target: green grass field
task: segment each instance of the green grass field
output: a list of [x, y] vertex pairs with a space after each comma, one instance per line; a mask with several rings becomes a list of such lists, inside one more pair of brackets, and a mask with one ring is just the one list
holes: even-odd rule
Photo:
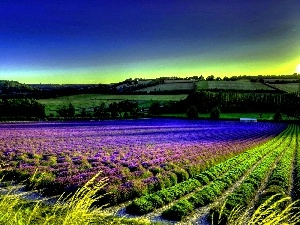
[[272, 86], [278, 89], [286, 92], [289, 93], [299, 92], [300, 90], [300, 83], [288, 83], [286, 84], [269, 84]]
[[194, 88], [194, 83], [192, 82], [176, 82], [172, 83], [168, 82], [163, 84], [158, 84], [158, 85], [141, 89], [136, 92], [150, 92], [167, 91], [192, 91]]
[[260, 90], [269, 91], [274, 91], [274, 89], [263, 84], [258, 82], [252, 82], [249, 80], [240, 80], [236, 81], [199, 81], [197, 84], [197, 90], [233, 90], [252, 91]]
[[162, 103], [170, 101], [178, 101], [186, 98], [188, 94], [170, 95], [122, 95], [88, 94], [82, 94], [80, 95], [65, 96], [61, 97], [48, 99], [41, 99], [37, 101], [40, 103], [46, 105], [46, 114], [48, 117], [51, 113], [55, 116], [57, 116], [57, 110], [64, 106], [68, 106], [70, 103], [73, 104], [76, 110], [76, 113], [80, 113], [82, 109], [92, 109], [96, 106], [100, 105], [104, 102], [107, 106], [113, 102], [119, 102], [125, 100], [138, 101], [140, 107], [149, 108], [153, 102], [162, 102]]
[[[232, 119], [249, 118], [255, 118], [259, 120], [273, 120], [274, 113], [256, 113], [252, 112], [254, 113], [221, 113], [220, 116], [221, 119]], [[171, 116], [183, 118], [185, 118], [188, 116], [185, 114], [164, 114], [161, 116]], [[210, 113], [200, 113], [198, 114], [199, 118], [203, 118], [207, 119], [210, 118]], [[295, 118], [290, 118], [283, 114], [283, 116], [282, 114], [283, 120], [295, 120]]]
[[[71, 102], [74, 106], [78, 115], [82, 109], [89, 109], [92, 111], [95, 106], [99, 106], [104, 102], [107, 106], [113, 102], [119, 102], [125, 100], [138, 101], [139, 107], [149, 108], [153, 102], [157, 102], [164, 103], [171, 101], [178, 101], [186, 98], [188, 96], [186, 94], [174, 95], [116, 95], [94, 94], [83, 94], [79, 95], [65, 96], [61, 97], [48, 99], [41, 99], [37, 101], [40, 103], [45, 104], [46, 108], [46, 114], [48, 117], [51, 113], [54, 116], [58, 116], [57, 110], [64, 106], [68, 106]], [[274, 113], [221, 113], [221, 119], [228, 119], [251, 118], [256, 118], [260, 120], [272, 120]], [[186, 117], [186, 114], [165, 114], [161, 116], [167, 116]], [[210, 113], [199, 113], [199, 118], [210, 118]], [[284, 120], [292, 119], [294, 118], [289, 118], [283, 115]]]

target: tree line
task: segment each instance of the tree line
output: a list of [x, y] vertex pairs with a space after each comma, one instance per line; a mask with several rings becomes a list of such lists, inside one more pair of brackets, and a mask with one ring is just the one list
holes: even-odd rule
[[239, 113], [256, 112], [275, 112], [278, 110], [283, 113], [289, 116], [296, 117], [300, 117], [300, 98], [299, 93], [280, 94], [268, 93], [257, 93], [253, 92], [249, 93], [237, 92], [221, 92], [199, 91], [188, 95], [186, 99], [176, 102], [171, 102], [167, 104], [154, 107], [156, 110], [156, 114], [167, 113], [186, 113], [190, 106], [194, 106], [199, 113], [206, 113], [210, 112], [213, 108], [217, 107], [223, 112]]
[[76, 117], [87, 118], [108, 119], [125, 118], [137, 118], [143, 116], [142, 108], [139, 107], [137, 101], [133, 101], [126, 100], [118, 102], [113, 102], [107, 105], [103, 102], [102, 104], [91, 109], [87, 109], [83, 108], [80, 112], [76, 114], [76, 112], [75, 107], [71, 103], [67, 106], [63, 106], [57, 111], [59, 116], [61, 117], [68, 118]]
[[45, 106], [32, 99], [8, 99], [2, 98], [0, 101], [0, 118], [5, 119], [35, 119], [33, 120], [40, 119], [44, 119], [45, 117]]
[[[186, 99], [178, 101], [170, 101], [166, 103], [154, 102], [149, 108], [145, 109], [139, 106], [138, 102], [127, 100], [118, 102], [114, 102], [107, 105], [103, 103], [92, 108], [87, 108], [77, 109], [71, 104], [61, 107], [57, 112], [60, 117], [69, 118], [79, 117], [84, 118], [111, 119], [122, 118], [136, 118], [146, 116], [158, 116], [161, 114], [186, 114], [191, 118], [195, 117], [195, 111], [198, 113], [213, 113], [212, 115], [222, 112], [227, 113], [270, 112], [274, 113], [277, 111], [292, 117], [300, 117], [300, 97], [299, 93], [280, 94], [272, 93], [222, 92], [199, 91], [188, 95]], [[12, 99], [2, 98], [0, 101], [0, 118], [29, 118], [42, 119], [46, 118], [45, 113], [45, 106], [32, 99]], [[53, 115], [49, 117], [55, 117]]]
[[300, 117], [300, 97], [297, 93], [287, 94], [262, 93], [232, 92], [221, 92], [199, 91], [188, 95], [186, 99], [178, 101], [171, 101], [164, 103], [157, 101], [153, 103], [149, 108], [145, 109], [140, 107], [137, 101], [133, 101], [127, 100], [118, 102], [114, 102], [107, 105], [104, 103], [91, 109], [83, 109], [79, 112], [75, 113], [75, 109], [73, 105], [65, 106], [58, 110], [59, 117], [73, 117], [92, 118], [105, 119], [128, 118], [136, 118], [144, 116], [158, 116], [162, 114], [185, 114], [190, 118], [197, 118], [198, 113], [211, 113], [211, 118], [215, 119], [219, 118], [220, 112], [227, 113], [250, 113], [248, 112], [264, 113], [268, 112], [273, 113], [277, 112], [276, 120], [280, 120], [280, 114], [283, 113], [291, 117]]

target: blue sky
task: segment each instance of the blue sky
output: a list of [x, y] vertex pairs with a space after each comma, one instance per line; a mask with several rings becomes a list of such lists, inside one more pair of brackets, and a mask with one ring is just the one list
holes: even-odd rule
[[295, 0], [261, 1], [226, 0], [180, 1], [146, 1], [142, 0], [130, 1], [28, 1], [0, 1], [0, 79], [17, 80], [24, 83], [108, 83], [139, 77], [152, 78], [162, 76], [178, 76], [182, 77], [200, 75], [230, 76], [247, 74], [251, 75], [264, 74], [293, 74], [300, 63], [300, 1]]

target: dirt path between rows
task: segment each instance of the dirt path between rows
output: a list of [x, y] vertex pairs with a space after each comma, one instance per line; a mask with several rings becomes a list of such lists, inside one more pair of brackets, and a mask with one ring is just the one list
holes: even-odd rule
[[266, 176], [262, 182], [255, 196], [245, 211], [245, 215], [246, 221], [250, 219], [251, 215], [253, 215], [254, 212], [256, 208], [256, 206], [264, 191], [266, 187], [271, 175], [272, 175], [273, 171], [275, 168], [278, 162], [280, 161], [284, 154], [286, 150], [285, 149], [277, 158], [274, 162], [268, 173], [267, 172]]
[[0, 194], [5, 195], [9, 194], [10, 195], [15, 195], [21, 198], [22, 199], [30, 201], [40, 201], [44, 203], [44, 204], [53, 205], [56, 203], [59, 197], [60, 196], [46, 197], [42, 195], [37, 191], [29, 191], [25, 189], [25, 185], [13, 183], [3, 185], [3, 183], [1, 184], [0, 182]]

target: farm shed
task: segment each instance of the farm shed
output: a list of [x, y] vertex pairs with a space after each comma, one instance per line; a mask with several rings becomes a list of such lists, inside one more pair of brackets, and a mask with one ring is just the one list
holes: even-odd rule
[[257, 119], [255, 118], [240, 118], [240, 122], [257, 122]]

